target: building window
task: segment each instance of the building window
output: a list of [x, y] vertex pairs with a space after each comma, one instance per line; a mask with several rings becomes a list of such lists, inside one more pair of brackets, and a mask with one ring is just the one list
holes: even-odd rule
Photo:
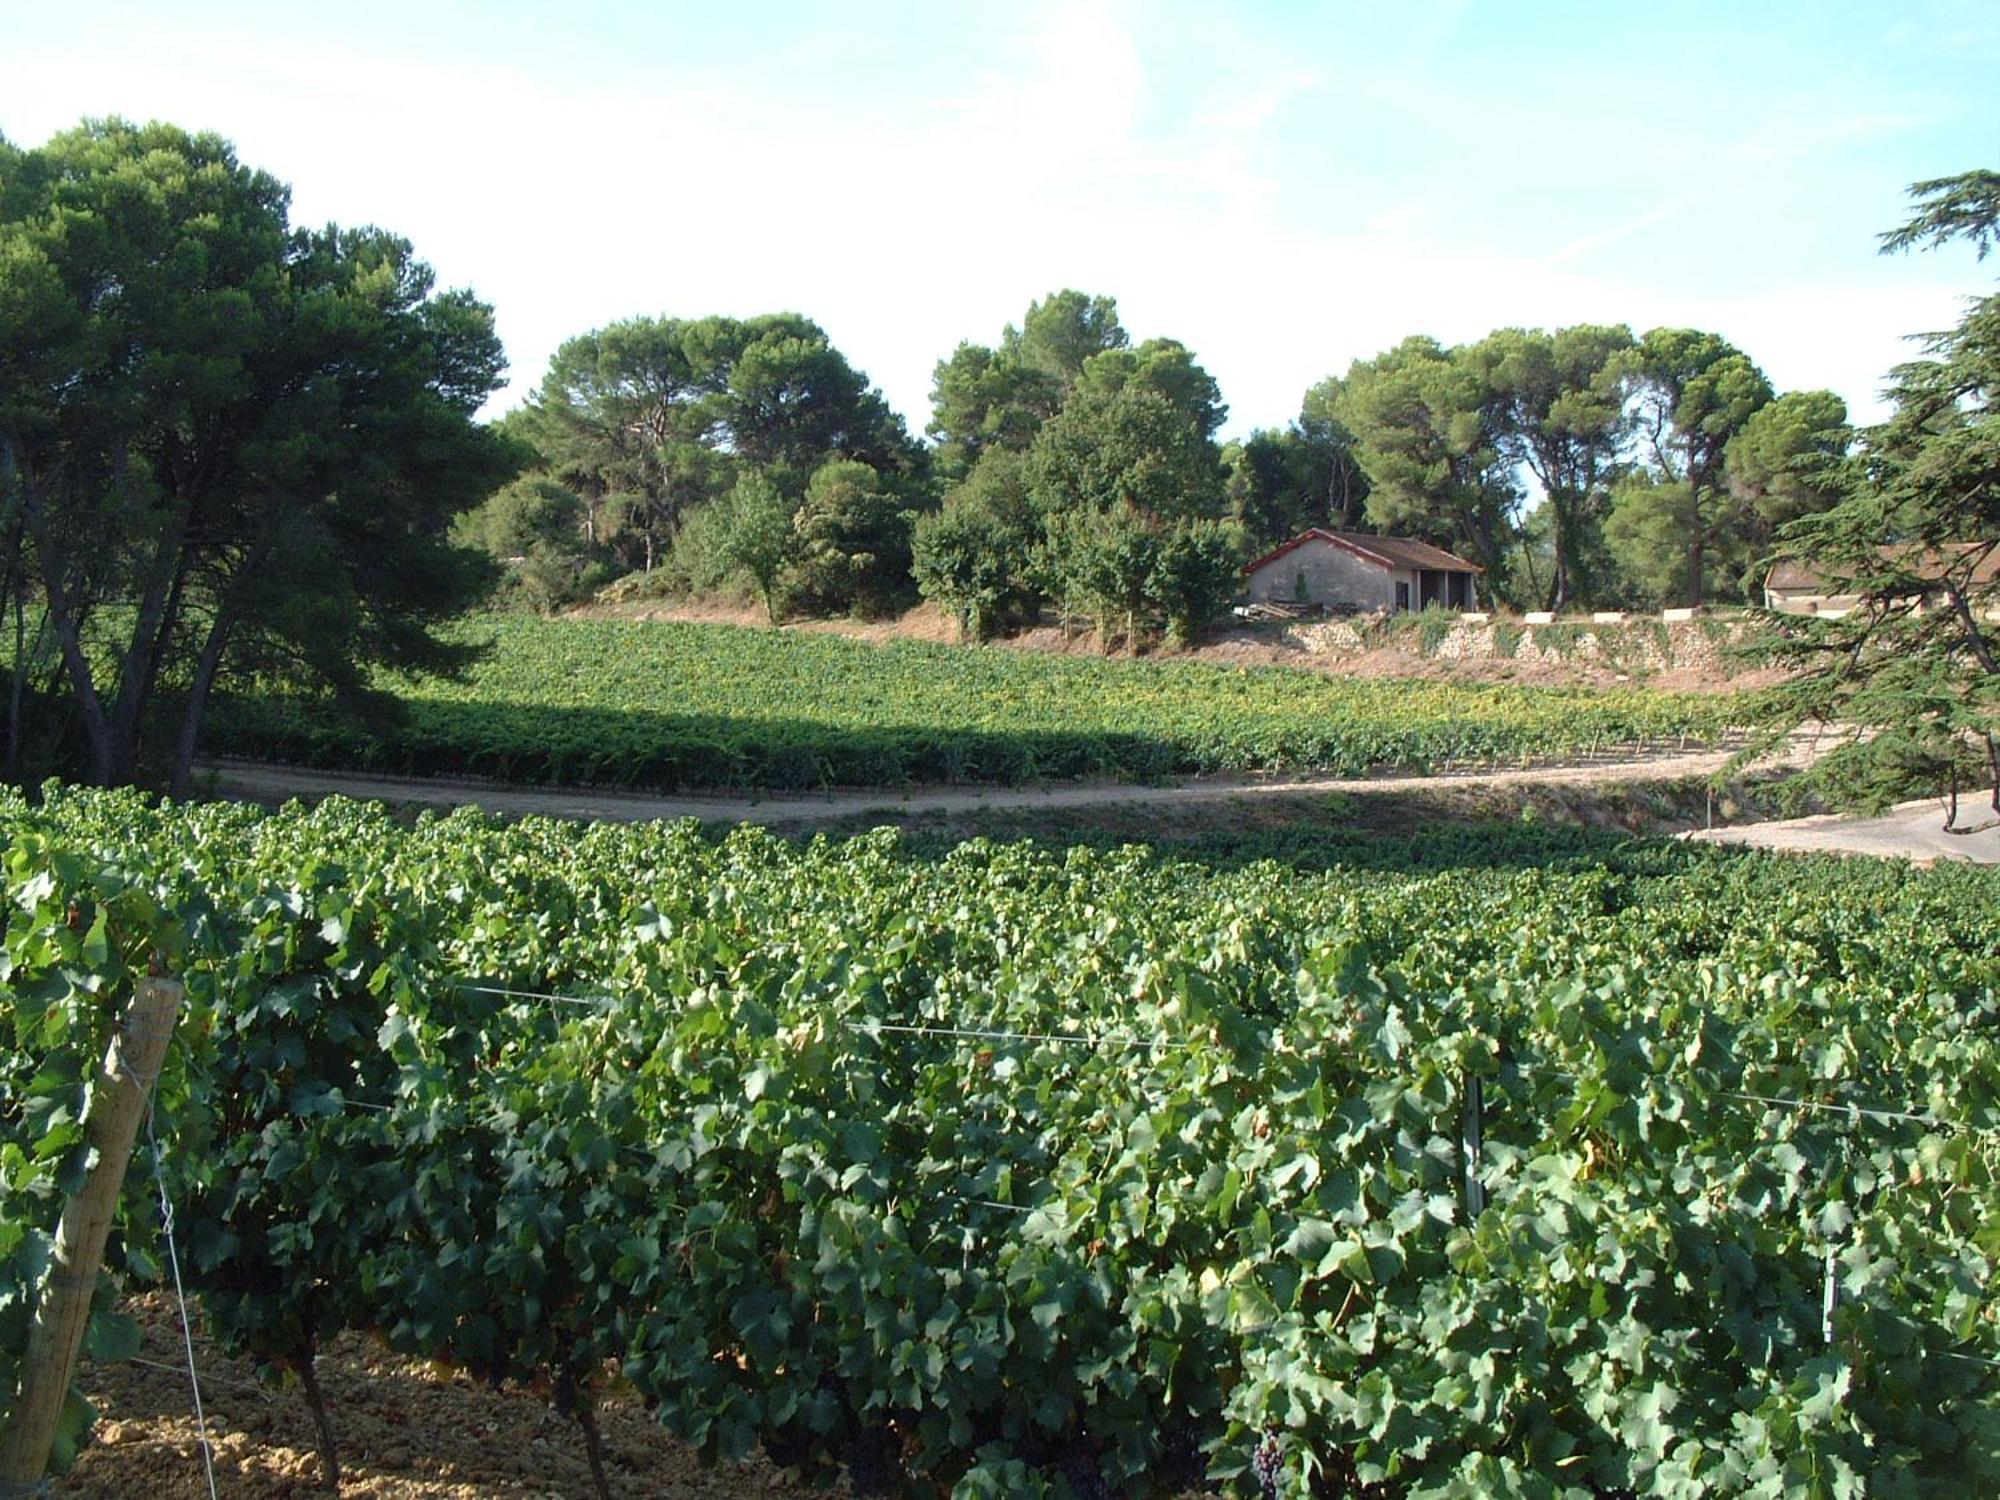
[[1410, 607], [1410, 584], [1405, 580], [1398, 580], [1395, 584], [1395, 608], [1399, 611], [1408, 611]]

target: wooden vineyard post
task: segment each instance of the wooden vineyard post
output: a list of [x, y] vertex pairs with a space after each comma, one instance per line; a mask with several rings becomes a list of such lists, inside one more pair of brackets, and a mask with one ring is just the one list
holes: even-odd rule
[[1482, 1174], [1483, 1164], [1483, 1080], [1479, 1075], [1467, 1074], [1463, 1080], [1460, 1146], [1462, 1181], [1467, 1223], [1476, 1219], [1486, 1206], [1486, 1192]]
[[140, 982], [122, 1028], [112, 1038], [94, 1086], [85, 1139], [97, 1158], [80, 1191], [65, 1205], [56, 1236], [50, 1273], [37, 1305], [22, 1366], [21, 1388], [9, 1422], [0, 1436], [0, 1494], [32, 1490], [43, 1479], [87, 1323], [103, 1250], [115, 1215], [135, 1137], [183, 999], [181, 984], [151, 977]]

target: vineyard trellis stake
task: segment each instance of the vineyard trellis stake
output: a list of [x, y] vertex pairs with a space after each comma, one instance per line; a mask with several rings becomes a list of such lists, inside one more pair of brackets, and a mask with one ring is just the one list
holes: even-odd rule
[[113, 1035], [94, 1083], [85, 1136], [95, 1161], [78, 1192], [66, 1204], [57, 1229], [49, 1274], [36, 1304], [18, 1395], [8, 1424], [0, 1436], [0, 1485], [32, 1487], [44, 1477], [87, 1326], [101, 1260], [118, 1204], [141, 1118], [150, 1106], [150, 1082], [157, 1077], [184, 995], [183, 986], [169, 979], [148, 978], [139, 982], [122, 1028]]
[[1483, 1081], [1479, 1075], [1469, 1073], [1464, 1080], [1460, 1140], [1465, 1210], [1468, 1221], [1476, 1219], [1486, 1206], [1486, 1193], [1481, 1173], [1483, 1152]]

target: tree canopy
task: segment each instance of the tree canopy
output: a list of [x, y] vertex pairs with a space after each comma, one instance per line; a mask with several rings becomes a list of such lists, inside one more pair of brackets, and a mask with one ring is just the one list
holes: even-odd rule
[[1519, 497], [1486, 381], [1463, 353], [1417, 335], [1373, 359], [1355, 362], [1344, 377], [1315, 389], [1331, 417], [1353, 434], [1355, 455], [1367, 478], [1366, 518], [1375, 528], [1411, 535], [1461, 552], [1496, 576], [1503, 572]]
[[[1775, 525], [1835, 500], [1831, 480], [1852, 436], [1839, 400], [1826, 392], [1792, 393], [1767, 417], [1775, 393], [1750, 359], [1715, 333], [1659, 327], [1636, 339], [1624, 325], [1578, 325], [1554, 330], [1507, 328], [1460, 347], [1417, 336], [1313, 388], [1306, 403], [1329, 419], [1342, 446], [1335, 453], [1358, 467], [1366, 524], [1451, 547], [1487, 568], [1490, 591], [1513, 602], [1553, 609], [1575, 604], [1678, 602], [1744, 597]], [[1235, 492], [1257, 493], [1247, 476]]]
[[1725, 450], [1725, 478], [1735, 498], [1749, 506], [1766, 533], [1777, 525], [1830, 508], [1840, 498], [1845, 480], [1845, 463], [1854, 435], [1844, 401], [1830, 390], [1787, 392], [1750, 414]]
[[1754, 559], [1756, 535], [1745, 522], [1737, 493], [1725, 483], [1725, 458], [1729, 444], [1775, 395], [1765, 375], [1739, 350], [1712, 333], [1680, 328], [1657, 328], [1647, 334], [1629, 359], [1637, 393], [1634, 423], [1646, 471], [1645, 482], [1625, 488], [1614, 511], [1610, 542], [1629, 572], [1653, 580], [1652, 592], [1667, 601], [1697, 607], [1718, 591], [1741, 597], [1743, 569]]
[[[930, 596], [975, 634], [1030, 621], [1045, 603], [1087, 614], [1103, 635], [1188, 637], [1226, 605], [1242, 555], [1311, 526], [1378, 529], [1428, 539], [1482, 564], [1492, 596], [1523, 605], [1704, 602], [1750, 592], [1776, 536], [1869, 490], [1894, 495], [1978, 443], [1957, 429], [1983, 409], [1978, 379], [1931, 399], [1988, 346], [1976, 313], [1898, 376], [1899, 415], [1856, 460], [1845, 406], [1830, 391], [1777, 392], [1748, 354], [1709, 330], [1598, 325], [1502, 329], [1460, 346], [1415, 336], [1310, 388], [1294, 423], [1217, 446], [1227, 406], [1192, 350], [1170, 337], [1133, 341], [1111, 297], [1063, 288], [1037, 300], [991, 344], [961, 343], [935, 367], [926, 447], [814, 321], [801, 315], [624, 318], [564, 342], [525, 407], [487, 428], [473, 420], [504, 368], [489, 309], [464, 291], [442, 291], [406, 242], [378, 228], [293, 227], [287, 190], [215, 137], [107, 120], [26, 151], [0, 146], [0, 598], [13, 632], [7, 759], [18, 768], [31, 721], [103, 780], [127, 780], [150, 749], [186, 776], [207, 700], [230, 671], [284, 676], [360, 699], [373, 664], [449, 671], [456, 657], [430, 629], [505, 575], [507, 598], [553, 609], [622, 571], [662, 572], [639, 588], [755, 588], [770, 609], [879, 614]], [[1916, 185], [1916, 216], [1882, 238], [1889, 250], [1967, 240], [1985, 255], [2000, 223], [2000, 175], [1976, 172]], [[1904, 517], [1895, 535], [1933, 536]]]
[[266, 672], [357, 695], [373, 662], [436, 671], [458, 660], [430, 627], [474, 602], [491, 580], [484, 558], [449, 542], [449, 521], [510, 476], [517, 453], [473, 418], [505, 368], [489, 309], [465, 291], [441, 291], [407, 242], [382, 230], [292, 226], [287, 188], [241, 161], [221, 137], [116, 120], [89, 122], [33, 150], [0, 152], [0, 598], [14, 634], [8, 751], [18, 774], [29, 707], [40, 727], [75, 732], [84, 771], [98, 783], [131, 781], [148, 746], [164, 754], [175, 786], [185, 787], [208, 697], [228, 671]]
[[1588, 561], [1591, 534], [1601, 520], [1608, 483], [1617, 470], [1627, 429], [1627, 363], [1634, 343], [1627, 327], [1582, 325], [1553, 331], [1499, 329], [1463, 354], [1475, 377], [1470, 389], [1485, 396], [1490, 426], [1499, 454], [1533, 476], [1545, 500], [1552, 567], [1544, 608], [1560, 609], [1591, 589]]
[[1972, 242], [1981, 260], [2000, 242], [2000, 172], [1982, 169], [1913, 184], [1908, 193], [1917, 206], [1909, 221], [1881, 235], [1881, 247], [1886, 254], [1916, 248], [1932, 248], [1960, 238]]
[[1008, 325], [996, 348], [963, 341], [933, 372], [932, 420], [926, 430], [936, 440], [939, 471], [948, 483], [962, 480], [991, 446], [1024, 452], [1045, 422], [1056, 415], [1092, 357], [1128, 348], [1129, 337], [1119, 321], [1115, 299], [1064, 289], [1031, 304], [1019, 327]]
[[1111, 299], [1064, 289], [1032, 304], [1019, 327], [1008, 326], [996, 347], [963, 343], [935, 368], [930, 434], [937, 440], [938, 472], [946, 484], [941, 512], [918, 523], [913, 557], [918, 587], [977, 639], [1004, 621], [1026, 619], [1042, 600], [1056, 603], [1067, 628], [1078, 611], [1089, 615], [1106, 650], [1117, 633], [1135, 650], [1155, 628], [1182, 642], [1226, 607], [1239, 581], [1243, 528], [1220, 522], [1230, 502], [1227, 471], [1214, 435], [1227, 415], [1218, 385], [1182, 342], [1160, 337], [1133, 347]]
[[833, 458], [865, 463], [882, 475], [906, 476], [919, 469], [922, 457], [885, 401], [811, 320], [787, 312], [748, 319], [632, 317], [564, 342], [517, 422], [550, 473], [585, 499], [591, 540], [623, 546], [632, 565], [650, 570], [688, 511], [729, 491], [745, 464], [766, 473], [781, 492], [800, 499], [813, 472]]

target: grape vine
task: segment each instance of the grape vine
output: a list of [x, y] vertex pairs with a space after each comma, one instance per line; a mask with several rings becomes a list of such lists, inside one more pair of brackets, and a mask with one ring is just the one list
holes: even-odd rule
[[[0, 1049], [0, 1155], [8, 1165], [1, 1318], [32, 1289], [78, 1112], [77, 1071], [134, 971], [165, 950], [192, 1002], [161, 1096], [190, 1271], [220, 1340], [295, 1373], [340, 1328], [371, 1328], [396, 1348], [544, 1390], [583, 1428], [610, 1383], [636, 1389], [669, 1428], [723, 1462], [761, 1446], [785, 1464], [889, 1495], [1165, 1495], [1204, 1482], [1244, 1495], [1979, 1494], [2000, 1481], [1993, 1169], [2000, 1122], [1996, 876], [1644, 846], [1590, 862], [1400, 874], [978, 843], [925, 853], [888, 834], [796, 845], [764, 834], [423, 817], [413, 828], [342, 802], [273, 814], [51, 788], [44, 804], [2, 803], [11, 1035]], [[1482, 1213], [1464, 1201], [1466, 1080], [1483, 1083]], [[112, 1272], [151, 1274], [138, 1209]]]

